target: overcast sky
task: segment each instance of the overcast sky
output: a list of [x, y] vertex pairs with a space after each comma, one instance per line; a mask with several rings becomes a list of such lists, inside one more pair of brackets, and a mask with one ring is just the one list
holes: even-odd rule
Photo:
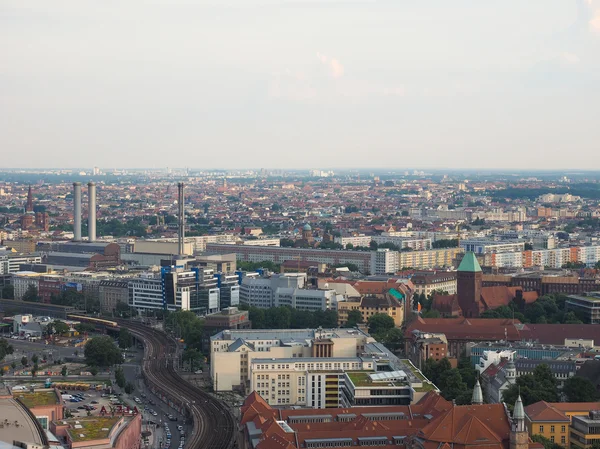
[[305, 168], [345, 167], [518, 168], [600, 168], [600, 0], [410, 0], [0, 0], [0, 167], [84, 167]]

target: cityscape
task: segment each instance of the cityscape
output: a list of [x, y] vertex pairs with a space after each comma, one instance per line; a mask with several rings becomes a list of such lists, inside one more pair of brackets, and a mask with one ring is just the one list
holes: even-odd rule
[[382, 449], [600, 449], [600, 0], [531, 0], [416, 2], [395, 0], [134, 0], [114, 2], [82, 0], [1, 0], [0, 13], [0, 449]]
[[397, 445], [408, 448], [430, 448], [440, 444], [485, 447], [594, 447], [600, 407], [600, 182], [596, 173], [345, 170], [200, 170], [174, 168], [114, 171], [97, 167], [79, 170], [5, 170], [0, 181], [0, 305], [3, 315], [2, 356], [6, 409], [24, 416], [12, 426], [30, 426], [28, 444], [87, 447], [109, 444], [113, 447], [273, 447], [284, 444], [295, 448]]

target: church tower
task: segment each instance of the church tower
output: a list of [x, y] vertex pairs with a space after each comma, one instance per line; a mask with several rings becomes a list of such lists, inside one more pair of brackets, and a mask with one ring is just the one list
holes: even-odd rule
[[471, 318], [479, 316], [480, 309], [482, 281], [482, 270], [473, 252], [466, 252], [457, 270], [457, 291], [458, 301], [464, 317]]
[[512, 421], [512, 425], [510, 435], [510, 449], [528, 449], [529, 445], [529, 436], [525, 424], [525, 413], [520, 393], [514, 407]]

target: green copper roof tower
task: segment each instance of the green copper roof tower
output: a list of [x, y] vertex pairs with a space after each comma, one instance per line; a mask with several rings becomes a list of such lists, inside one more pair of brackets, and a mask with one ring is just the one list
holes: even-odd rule
[[474, 253], [470, 251], [466, 252], [459, 266], [457, 271], [462, 272], [481, 272], [482, 270], [480, 266]]

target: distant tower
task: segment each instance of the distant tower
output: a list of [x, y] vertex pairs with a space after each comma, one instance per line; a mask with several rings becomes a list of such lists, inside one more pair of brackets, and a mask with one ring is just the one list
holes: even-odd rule
[[313, 239], [312, 227], [311, 227], [308, 223], [303, 226], [302, 235], [302, 239], [308, 241], [306, 242], [312, 243]]
[[513, 413], [511, 430], [510, 435], [510, 449], [528, 449], [529, 445], [529, 436], [525, 424], [525, 413], [520, 393], [515, 404]]
[[482, 270], [473, 252], [466, 252], [457, 270], [457, 293], [459, 305], [465, 318], [479, 317], [481, 299], [482, 277]]
[[29, 185], [28, 190], [27, 200], [26, 205], [25, 211], [28, 212], [33, 212], [33, 205], [32, 192], [31, 185]]
[[477, 380], [473, 390], [472, 400], [471, 401], [472, 405], [479, 405], [483, 404], [483, 396], [481, 386], [478, 378]]
[[504, 371], [505, 377], [506, 379], [511, 385], [515, 383], [516, 381], [517, 376], [517, 372], [516, 367], [514, 362], [511, 358], [506, 365]]

